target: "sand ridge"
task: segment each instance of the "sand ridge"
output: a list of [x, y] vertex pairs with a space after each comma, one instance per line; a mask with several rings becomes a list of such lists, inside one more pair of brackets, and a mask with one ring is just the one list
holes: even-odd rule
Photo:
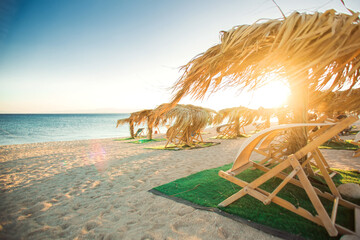
[[[156, 146], [166, 142], [158, 142], [143, 144], [135, 144], [107, 139], [88, 140], [0, 146], [0, 213], [0, 238], [5, 239], [181, 239], [275, 239], [277, 238], [240, 223], [214, 213], [198, 210], [180, 203], [149, 193], [149, 189], [203, 170], [231, 163], [244, 139], [228, 140], [206, 139], [210, 141], [219, 141], [220, 145], [202, 149], [179, 151], [167, 151], [144, 149], [145, 146]], [[322, 150], [332, 167], [354, 168], [360, 169], [359, 164], [351, 157], [352, 151]], [[214, 130], [209, 134], [203, 135], [205, 139], [215, 135]]]

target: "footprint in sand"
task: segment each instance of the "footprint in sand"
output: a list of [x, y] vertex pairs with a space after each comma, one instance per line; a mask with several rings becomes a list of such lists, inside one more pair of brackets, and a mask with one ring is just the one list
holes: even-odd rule
[[185, 234], [185, 236], [188, 232], [192, 232], [196, 226], [198, 225], [193, 223], [193, 224], [180, 221], [182, 222], [177, 222], [171, 225], [171, 229], [175, 232], [179, 234]]
[[219, 227], [217, 231], [218, 235], [221, 239], [227, 239], [229, 236], [228, 232], [223, 228], [221, 227]]
[[77, 210], [81, 207], [81, 205], [78, 201], [77, 203], [74, 203], [72, 207], [72, 209], [76, 211]]
[[177, 211], [177, 215], [182, 216], [189, 214], [195, 211], [195, 209], [191, 208], [181, 208], [181, 209]]
[[88, 232], [89, 231], [95, 228], [99, 225], [97, 222], [94, 221], [90, 221], [85, 224], [85, 228]]
[[64, 231], [65, 230], [69, 227], [70, 227], [70, 223], [65, 223], [61, 225], [61, 227]]

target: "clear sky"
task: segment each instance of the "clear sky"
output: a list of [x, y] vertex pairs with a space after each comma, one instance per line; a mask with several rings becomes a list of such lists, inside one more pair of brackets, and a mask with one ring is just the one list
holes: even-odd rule
[[[171, 94], [170, 88], [180, 76], [179, 68], [200, 53], [219, 42], [219, 31], [231, 29], [234, 25], [250, 24], [261, 18], [281, 18], [281, 13], [271, 0], [114, 0], [0, 0], [0, 113], [102, 112], [128, 112], [155, 107], [170, 100]], [[349, 13], [339, 0], [275, 0], [286, 15], [295, 10], [302, 12], [324, 11], [332, 8], [338, 11]], [[199, 102], [193, 102], [187, 98], [181, 103], [191, 103], [216, 109], [252, 104], [256, 108], [256, 96], [246, 95], [236, 96], [235, 91], [226, 91]], [[346, 5], [353, 10], [360, 11], [360, 0], [345, 0]]]

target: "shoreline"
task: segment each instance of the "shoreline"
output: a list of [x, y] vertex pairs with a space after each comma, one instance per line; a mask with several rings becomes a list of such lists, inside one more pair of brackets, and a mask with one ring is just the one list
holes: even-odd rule
[[[124, 141], [113, 141], [114, 138], [53, 142], [0, 146], [0, 212], [0, 238], [9, 239], [29, 238], [34, 239], [161, 239], [239, 239], [239, 233], [245, 239], [279, 239], [275, 237], [238, 222], [211, 212], [202, 211], [147, 192], [152, 188], [206, 169], [217, 167], [234, 161], [237, 152], [241, 144], [246, 138], [231, 140], [208, 139], [216, 134], [213, 128], [209, 134], [202, 135], [205, 141], [221, 142], [221, 144], [201, 149], [177, 151], [143, 149], [149, 146], [164, 145], [166, 141], [141, 144], [135, 144]], [[353, 151], [339, 150], [321, 150], [331, 167], [360, 169], [360, 165], [351, 155]]]

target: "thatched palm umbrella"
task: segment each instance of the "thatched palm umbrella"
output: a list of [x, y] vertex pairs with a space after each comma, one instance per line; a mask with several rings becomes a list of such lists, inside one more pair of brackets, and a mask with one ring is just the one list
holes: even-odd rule
[[148, 126], [148, 137], [151, 141], [152, 137], [153, 124], [150, 118], [151, 114], [153, 110], [147, 109], [146, 110], [142, 110], [137, 112], [131, 113], [130, 118], [120, 119], [117, 121], [117, 127], [120, 125], [126, 124], [128, 123], [130, 127], [130, 130], [131, 138], [134, 138], [134, 127], [135, 125], [139, 125], [146, 122]]
[[[268, 74], [276, 74], [287, 79], [291, 90], [290, 108], [293, 113], [293, 122], [306, 122], [307, 116], [308, 94], [309, 89], [326, 89], [330, 91], [346, 86], [350, 89], [357, 85], [360, 74], [359, 70], [360, 64], [360, 27], [359, 12], [350, 15], [337, 13], [333, 10], [329, 10], [324, 13], [318, 13], [309, 14], [294, 12], [284, 20], [269, 20], [265, 22], [237, 26], [229, 31], [221, 33], [221, 43], [212, 47], [205, 52], [192, 59], [189, 63], [182, 67], [183, 74], [174, 87], [175, 93], [172, 103], [176, 104], [184, 95], [190, 95], [196, 99], [201, 99], [209, 92], [213, 92], [225, 86], [236, 86], [242, 89], [246, 88], [252, 90], [259, 88], [269, 81], [267, 78]], [[307, 134], [305, 128], [292, 137], [293, 143], [301, 143], [293, 149], [295, 151], [307, 142]]]
[[213, 117], [216, 113], [216, 112], [210, 109], [200, 107], [191, 105], [185, 105], [179, 104], [174, 107], [170, 109], [168, 104], [161, 104], [158, 108], [154, 109], [153, 114], [153, 122], [154, 126], [158, 126], [160, 124], [164, 124], [167, 122], [173, 122], [172, 126], [168, 129], [166, 135], [168, 139], [168, 143], [166, 145], [171, 142], [175, 143], [177, 145], [186, 144], [190, 146], [194, 145], [193, 138], [194, 134], [199, 134], [201, 130], [205, 128], [207, 125], [212, 123]]
[[219, 111], [218, 112], [214, 119], [214, 124], [220, 124], [224, 122], [226, 119], [228, 124], [233, 124], [234, 126], [234, 131], [233, 133], [229, 133], [231, 138], [232, 137], [236, 137], [241, 136], [240, 129], [241, 127], [249, 125], [259, 117], [258, 111], [244, 107], [240, 106], [241, 107], [236, 107], [223, 109]]
[[311, 94], [310, 99], [310, 104], [309, 108], [319, 113], [322, 113], [330, 117], [336, 117], [336, 115], [347, 112], [347, 113], [360, 114], [360, 88], [350, 90], [348, 91], [337, 91], [331, 92], [315, 91]]
[[130, 135], [132, 139], [133, 138], [135, 137], [134, 134], [134, 120], [132, 116], [131, 117], [131, 114], [129, 118], [119, 119], [117, 122], [116, 128], [117, 127], [121, 125], [128, 124], [129, 124]]

